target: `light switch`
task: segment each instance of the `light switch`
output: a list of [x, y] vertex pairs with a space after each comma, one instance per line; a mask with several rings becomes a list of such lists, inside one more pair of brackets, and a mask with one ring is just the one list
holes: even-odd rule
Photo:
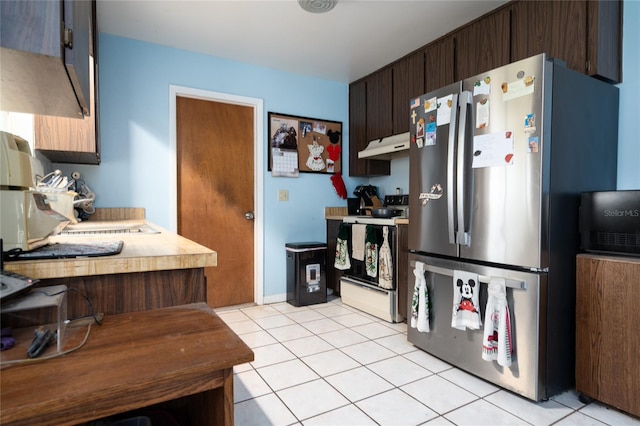
[[278, 201], [288, 201], [289, 197], [288, 190], [284, 189], [280, 189], [279, 191], [278, 189]]

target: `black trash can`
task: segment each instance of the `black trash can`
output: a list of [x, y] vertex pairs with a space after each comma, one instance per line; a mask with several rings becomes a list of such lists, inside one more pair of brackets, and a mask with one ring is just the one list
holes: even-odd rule
[[297, 306], [304, 306], [322, 303], [326, 303], [327, 299], [326, 282], [326, 254], [327, 244], [318, 242], [286, 243], [287, 265], [287, 302], [292, 305]]

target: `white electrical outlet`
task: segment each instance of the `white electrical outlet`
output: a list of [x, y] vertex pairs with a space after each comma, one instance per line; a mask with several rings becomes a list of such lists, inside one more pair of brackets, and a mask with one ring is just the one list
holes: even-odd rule
[[278, 201], [288, 201], [289, 197], [288, 190], [282, 189], [280, 190], [278, 190]]

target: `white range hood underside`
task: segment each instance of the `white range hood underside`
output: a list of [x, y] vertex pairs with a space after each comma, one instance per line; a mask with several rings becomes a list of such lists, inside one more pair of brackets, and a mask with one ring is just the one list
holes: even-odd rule
[[410, 132], [400, 134], [391, 136], [376, 140], [370, 141], [366, 148], [358, 153], [358, 158], [383, 159], [390, 159], [396, 156], [408, 154], [409, 146], [410, 148]]

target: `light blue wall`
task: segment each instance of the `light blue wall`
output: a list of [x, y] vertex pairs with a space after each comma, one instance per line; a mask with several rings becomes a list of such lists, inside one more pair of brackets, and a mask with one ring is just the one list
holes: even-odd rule
[[[100, 127], [102, 146], [102, 164], [98, 166], [55, 165], [67, 174], [74, 170], [80, 171], [91, 188], [98, 194], [96, 207], [144, 207], [150, 221], [166, 228], [170, 227], [169, 194], [169, 84], [263, 99], [264, 107], [265, 139], [268, 110], [343, 122], [343, 149], [348, 151], [348, 85], [301, 76], [100, 33]], [[325, 241], [324, 206], [346, 206], [346, 202], [336, 196], [327, 174], [303, 174], [298, 178], [273, 178], [267, 170], [265, 157], [264, 162], [265, 284], [263, 293], [266, 297], [285, 294], [285, 243], [295, 241]], [[618, 189], [640, 189], [640, 140], [637, 135], [638, 103], [640, 96], [640, 2], [625, 0], [624, 5], [624, 40], [623, 83], [621, 84]], [[392, 177], [373, 178], [368, 181], [348, 178], [348, 161], [343, 161], [343, 176], [350, 195], [357, 183], [369, 183], [379, 186], [381, 195], [393, 193], [398, 186], [404, 194], [408, 192], [408, 157], [392, 160]], [[290, 202], [277, 202], [278, 189], [288, 189]]]
[[[79, 170], [90, 188], [97, 193], [96, 207], [145, 207], [148, 220], [166, 228], [170, 228], [169, 179], [170, 156], [169, 85], [176, 85], [261, 99], [264, 103], [264, 138], [267, 133], [267, 115], [268, 111], [339, 121], [343, 123], [343, 133], [348, 135], [348, 85], [296, 75], [104, 34], [100, 34], [99, 93], [102, 162], [100, 166], [56, 165], [69, 175], [72, 170]], [[328, 174], [300, 174], [299, 178], [273, 178], [267, 170], [265, 157], [264, 161], [264, 234], [265, 296], [286, 293], [285, 242], [325, 241], [324, 207], [329, 206], [346, 206], [346, 202], [336, 195]], [[348, 177], [348, 160], [342, 162], [347, 189], [352, 192], [356, 183]], [[277, 202], [278, 189], [289, 190], [289, 202]], [[348, 137], [343, 140], [343, 151], [348, 153]]]
[[640, 108], [640, 0], [625, 0], [623, 4], [624, 11], [623, 20], [623, 83], [619, 84], [620, 92], [620, 108], [618, 158], [618, 189], [640, 189], [640, 137], [638, 133], [639, 128]]

